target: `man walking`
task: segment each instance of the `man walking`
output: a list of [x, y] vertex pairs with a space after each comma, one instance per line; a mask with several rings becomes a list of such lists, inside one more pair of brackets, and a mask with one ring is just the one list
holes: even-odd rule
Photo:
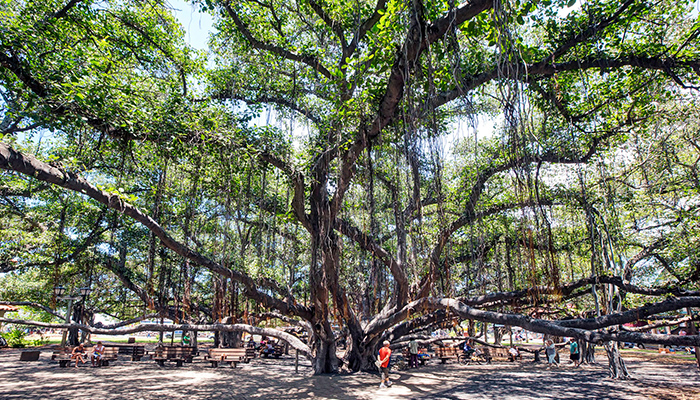
[[412, 339], [409, 343], [408, 348], [409, 346], [409, 367], [412, 368], [417, 368], [418, 366], [418, 345], [416, 340]]
[[382, 380], [381, 381], [380, 388], [385, 388], [391, 386], [391, 382], [389, 379], [389, 363], [391, 355], [390, 342], [388, 341], [383, 341], [383, 347], [379, 351], [379, 356], [381, 376]]

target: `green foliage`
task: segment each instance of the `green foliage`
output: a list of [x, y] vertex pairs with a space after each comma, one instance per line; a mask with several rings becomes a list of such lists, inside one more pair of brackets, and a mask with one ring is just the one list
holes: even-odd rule
[[22, 348], [26, 347], [27, 343], [25, 341], [26, 331], [21, 327], [15, 326], [8, 332], [3, 335], [7, 342], [10, 347], [17, 348]]
[[[688, 16], [688, 2], [614, 1], [518, 0], [500, 2], [460, 24], [449, 25], [439, 40], [426, 40], [459, 4], [430, 0], [417, 10], [410, 3], [391, 0], [377, 10], [375, 1], [197, 1], [199, 8], [217, 18], [209, 55], [199, 54], [183, 43], [184, 31], [163, 3], [136, 1], [78, 2], [61, 17], [53, 16], [65, 1], [0, 2], [0, 84], [3, 142], [80, 177], [146, 213], [176, 240], [216, 262], [259, 280], [272, 279], [283, 289], [261, 286], [261, 291], [306, 304], [314, 288], [310, 276], [322, 258], [305, 223], [331, 205], [349, 161], [351, 178], [336, 218], [346, 221], [400, 262], [414, 290], [433, 268], [438, 270], [433, 295], [472, 295], [568, 282], [597, 273], [620, 274], [633, 256], [663, 238], [663, 246], [634, 268], [634, 283], [695, 286], [700, 279], [697, 257], [698, 133], [697, 95], [681, 87], [698, 85], [698, 21]], [[245, 289], [167, 250], [144, 226], [80, 193], [68, 192], [9, 171], [0, 173], [0, 295], [3, 300], [29, 300], [62, 308], [51, 296], [54, 285], [94, 287], [86, 308], [125, 318], [143, 314], [149, 306], [142, 293], [182, 314], [186, 298], [208, 312], [218, 302], [231, 314], [251, 313], [259, 305], [245, 302]], [[392, 298], [394, 279], [380, 253], [336, 227], [322, 237], [338, 246], [338, 277], [358, 313], [368, 318]], [[451, 146], [458, 127], [488, 116], [498, 122], [490, 138], [477, 132]], [[392, 115], [382, 115], [381, 104], [393, 95], [400, 98]], [[375, 138], [365, 136], [377, 119], [392, 120]], [[404, 52], [414, 42], [422, 45], [412, 60]], [[354, 159], [347, 154], [358, 142], [365, 146]], [[361, 25], [377, 12], [376, 24]], [[590, 309], [587, 298], [575, 306]]]

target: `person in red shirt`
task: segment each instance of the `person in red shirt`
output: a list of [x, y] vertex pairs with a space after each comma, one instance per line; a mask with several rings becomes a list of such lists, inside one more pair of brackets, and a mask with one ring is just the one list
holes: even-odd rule
[[379, 351], [379, 359], [381, 362], [380, 370], [382, 379], [381, 381], [380, 388], [385, 388], [391, 386], [391, 382], [389, 379], [389, 363], [392, 352], [390, 348], [390, 341], [383, 341], [383, 347]]

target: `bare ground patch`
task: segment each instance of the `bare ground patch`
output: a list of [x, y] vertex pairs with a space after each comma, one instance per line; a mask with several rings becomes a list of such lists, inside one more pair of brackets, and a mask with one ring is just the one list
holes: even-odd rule
[[651, 399], [700, 399], [700, 376], [692, 361], [669, 362], [649, 356], [625, 356], [630, 370], [636, 379], [631, 381], [614, 381], [607, 378], [606, 357], [598, 357], [599, 364], [574, 368], [566, 365], [548, 370], [543, 363], [496, 363], [489, 365], [466, 366], [453, 363], [442, 365], [435, 363], [420, 369], [392, 372], [393, 387], [379, 390], [377, 374], [365, 373], [313, 376], [308, 361], [301, 359], [299, 373], [295, 373], [293, 356], [277, 360], [257, 359], [236, 369], [226, 367], [212, 368], [200, 359], [181, 368], [173, 366], [159, 367], [152, 361], [131, 362], [123, 358], [107, 368], [59, 368], [57, 363], [49, 361], [50, 351], [43, 352], [39, 362], [19, 362], [19, 350], [0, 350], [0, 399], [119, 399], [140, 400], [163, 399], [169, 400], [230, 399], [240, 400], [257, 399], [271, 400], [278, 399], [527, 399], [618, 399], [622, 400]]

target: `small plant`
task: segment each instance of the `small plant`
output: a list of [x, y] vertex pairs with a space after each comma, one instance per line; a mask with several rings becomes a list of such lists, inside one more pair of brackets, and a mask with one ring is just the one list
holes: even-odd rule
[[31, 341], [31, 345], [34, 346], [43, 346], [49, 344], [50, 340], [49, 337], [40, 336], [38, 339], [35, 339]]
[[5, 333], [5, 337], [9, 346], [15, 348], [21, 348], [26, 347], [26, 342], [25, 344], [24, 337], [26, 336], [26, 332], [23, 330], [15, 328], [6, 334]]

